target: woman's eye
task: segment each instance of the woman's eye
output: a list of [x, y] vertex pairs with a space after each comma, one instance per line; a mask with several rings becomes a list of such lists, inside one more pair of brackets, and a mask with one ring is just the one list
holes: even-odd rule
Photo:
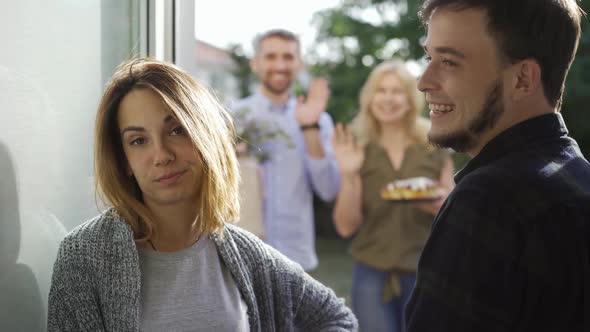
[[183, 127], [179, 126], [171, 130], [171, 135], [180, 135], [184, 133], [184, 131]]
[[141, 145], [145, 143], [145, 139], [140, 137], [138, 138], [134, 138], [136, 139], [131, 140], [130, 145]]

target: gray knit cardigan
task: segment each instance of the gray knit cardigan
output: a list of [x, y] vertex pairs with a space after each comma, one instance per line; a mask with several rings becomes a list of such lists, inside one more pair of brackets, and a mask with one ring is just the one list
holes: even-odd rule
[[[110, 210], [81, 225], [68, 234], [61, 243], [54, 267], [48, 303], [48, 331], [139, 331], [140, 277], [139, 259], [131, 228], [114, 210]], [[357, 323], [351, 311], [344, 305], [344, 301], [336, 297], [333, 291], [311, 278], [300, 267], [250, 234], [230, 224], [226, 224], [221, 235], [211, 235], [223, 262], [230, 271], [248, 308], [248, 314], [251, 331], [356, 331]]]

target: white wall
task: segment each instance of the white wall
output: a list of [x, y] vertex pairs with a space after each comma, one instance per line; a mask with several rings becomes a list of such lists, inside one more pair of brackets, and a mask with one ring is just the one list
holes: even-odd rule
[[52, 267], [59, 242], [66, 232], [98, 213], [95, 205], [92, 178], [93, 123], [97, 105], [107, 78], [119, 62], [137, 48], [138, 40], [137, 0], [51, 0], [0, 1], [0, 331], [44, 331], [48, 291]]

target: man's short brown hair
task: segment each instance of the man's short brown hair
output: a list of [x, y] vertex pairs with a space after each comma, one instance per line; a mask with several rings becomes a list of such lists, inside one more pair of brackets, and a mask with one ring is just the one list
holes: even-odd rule
[[274, 37], [282, 39], [287, 41], [291, 41], [296, 42], [298, 52], [300, 52], [300, 43], [299, 39], [295, 34], [290, 31], [282, 29], [272, 29], [261, 34], [256, 37], [253, 43], [255, 54], [257, 54], [260, 50], [261, 45], [264, 40]]

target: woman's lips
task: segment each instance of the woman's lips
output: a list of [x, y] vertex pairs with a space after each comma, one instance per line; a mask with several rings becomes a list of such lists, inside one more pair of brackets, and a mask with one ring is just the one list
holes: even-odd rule
[[168, 184], [175, 183], [180, 177], [186, 173], [186, 170], [182, 171], [167, 174], [160, 177], [156, 179], [156, 182], [163, 184]]

